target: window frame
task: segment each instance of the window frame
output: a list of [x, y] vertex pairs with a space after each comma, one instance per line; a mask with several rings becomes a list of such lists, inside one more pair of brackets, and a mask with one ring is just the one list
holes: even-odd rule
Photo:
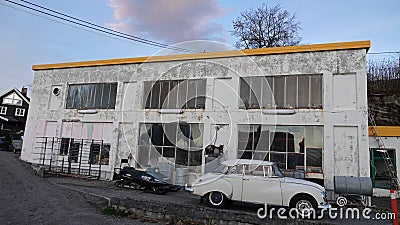
[[23, 117], [25, 114], [25, 109], [21, 108], [16, 108], [15, 111], [15, 116], [18, 116]]
[[65, 109], [75, 109], [82, 110], [91, 109], [108, 110], [116, 108], [116, 104], [118, 88], [118, 82], [109, 82], [105, 83], [92, 83], [68, 84], [66, 97], [65, 104]]
[[0, 106], [0, 115], [6, 115], [7, 113], [7, 107], [5, 106]]
[[[323, 109], [324, 96], [323, 79], [323, 74], [302, 74], [300, 75], [288, 75], [266, 76], [257, 76], [241, 77], [239, 80], [239, 109], [247, 109], [245, 110], [254, 109]], [[251, 99], [257, 96], [256, 103]], [[263, 79], [260, 85], [258, 79]], [[259, 87], [261, 85], [261, 91]]]
[[207, 78], [195, 78], [197, 79], [173, 80], [144, 81], [143, 82], [143, 89], [142, 93], [143, 95], [141, 107], [146, 110], [153, 109], [205, 109], [206, 101], [205, 94], [206, 96], [207, 82]]

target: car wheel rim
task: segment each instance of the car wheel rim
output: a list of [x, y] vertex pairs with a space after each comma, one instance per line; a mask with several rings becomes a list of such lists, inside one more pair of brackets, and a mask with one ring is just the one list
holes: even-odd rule
[[212, 192], [210, 195], [210, 202], [214, 205], [220, 205], [222, 203], [223, 199], [223, 197], [222, 193], [218, 192]]
[[310, 201], [306, 200], [301, 200], [296, 203], [296, 208], [300, 213], [304, 213], [308, 211], [313, 208], [312, 203]]

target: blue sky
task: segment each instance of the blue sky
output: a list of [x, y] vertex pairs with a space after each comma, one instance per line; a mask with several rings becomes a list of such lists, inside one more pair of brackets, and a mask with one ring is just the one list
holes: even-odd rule
[[[229, 34], [232, 29], [232, 22], [242, 11], [257, 7], [265, 3], [269, 5], [279, 4], [291, 13], [295, 13], [302, 28], [299, 35], [303, 38], [301, 44], [323, 43], [362, 40], [371, 40], [371, 52], [400, 51], [400, 15], [398, 11], [400, 7], [400, 1], [396, 0], [377, 1], [369, 0], [339, 0], [333, 1], [311, 0], [298, 1], [224, 0], [102, 0], [71, 0], [65, 1], [43, 0], [31, 0], [31, 2], [101, 25], [127, 32], [137, 36], [160, 42], [171, 44], [198, 39], [216, 40], [234, 46], [236, 39]], [[33, 78], [32, 64], [37, 64], [131, 57], [153, 55], [160, 49], [112, 37], [50, 20], [45, 16], [36, 16], [7, 6], [15, 6], [3, 0], [0, 0], [0, 25], [1, 29], [0, 42], [0, 93], [14, 87], [19, 88], [24, 85], [31, 85]], [[386, 55], [391, 58], [397, 55]]]

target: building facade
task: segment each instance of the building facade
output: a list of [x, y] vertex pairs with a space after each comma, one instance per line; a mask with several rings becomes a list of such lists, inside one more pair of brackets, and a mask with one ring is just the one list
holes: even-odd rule
[[[50, 164], [55, 168], [69, 165], [70, 169], [78, 166], [80, 171], [96, 167], [100, 172], [98, 176], [105, 179], [111, 178], [115, 168], [119, 168], [122, 162], [127, 162], [132, 166], [143, 169], [158, 168], [172, 183], [183, 184], [192, 180], [216, 166], [221, 160], [243, 158], [272, 160], [287, 174], [312, 180], [322, 184], [333, 194], [333, 176], [370, 176], [367, 107], [366, 54], [370, 45], [369, 41], [352, 42], [204, 53], [40, 65], [32, 66], [35, 73], [32, 94], [32, 99], [21, 158], [28, 162]], [[222, 147], [211, 152], [206, 151], [210, 145]]]

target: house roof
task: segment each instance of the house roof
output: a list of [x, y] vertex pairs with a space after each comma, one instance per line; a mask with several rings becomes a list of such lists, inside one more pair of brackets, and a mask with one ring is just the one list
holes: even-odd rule
[[368, 51], [370, 47], [370, 40], [365, 41], [345, 42], [321, 44], [317, 44], [294, 46], [264, 48], [226, 51], [216, 52], [208, 52], [189, 54], [182, 54], [159, 56], [151, 56], [131, 58], [100, 60], [91, 61], [73, 62], [50, 64], [33, 65], [32, 69], [36, 71], [39, 70], [58, 69], [67, 68], [86, 67], [111, 65], [134, 64], [149, 62], [160, 62], [171, 61], [188, 60], [203, 59], [220, 58], [231, 57], [246, 56], [269, 55], [276, 54], [299, 53], [307, 52], [330, 51], [338, 50], [361, 49], [365, 49]]
[[2, 93], [1, 95], [0, 93], [0, 97], [2, 97], [6, 95], [7, 94], [8, 94], [13, 91], [17, 93], [19, 97], [20, 97], [28, 104], [30, 104], [30, 98], [26, 96], [23, 95], [18, 89], [14, 87], [14, 88], [11, 89], [7, 91]]

